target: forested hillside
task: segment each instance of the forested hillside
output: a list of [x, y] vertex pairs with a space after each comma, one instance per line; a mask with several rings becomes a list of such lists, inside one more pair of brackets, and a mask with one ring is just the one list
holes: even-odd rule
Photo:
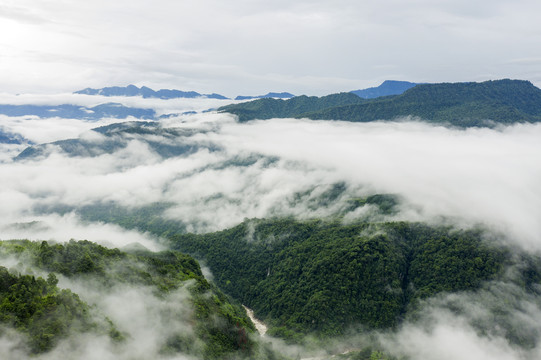
[[[95, 291], [99, 297], [107, 297], [118, 288], [153, 289], [157, 316], [167, 316], [170, 328], [168, 334], [157, 344], [160, 352], [171, 354], [192, 354], [207, 359], [223, 358], [234, 353], [238, 356], [257, 357], [258, 351], [249, 334], [255, 330], [241, 306], [232, 304], [226, 296], [206, 281], [197, 262], [189, 256], [173, 251], [154, 253], [142, 250], [129, 253], [107, 248], [87, 241], [71, 241], [65, 244], [51, 244], [47, 242], [13, 241], [2, 241], [0, 245], [0, 253], [5, 262], [12, 258], [19, 264], [9, 270], [5, 268], [0, 268], [0, 321], [6, 326], [12, 327], [28, 338], [31, 353], [39, 353], [52, 350], [61, 340], [80, 334], [89, 333], [108, 337], [120, 349], [129, 345], [135, 329], [122, 324], [116, 324], [108, 318], [108, 314], [94, 304], [85, 302], [80, 296], [67, 289], [58, 288], [64, 283], [80, 284]], [[179, 291], [186, 292], [187, 297], [184, 304], [171, 302]], [[20, 275], [23, 271], [47, 274], [47, 280], [35, 275]], [[159, 314], [158, 309], [165, 300], [167, 304], [168, 313]], [[181, 330], [182, 321], [190, 322], [193, 331]]]
[[[240, 121], [278, 117], [307, 118], [317, 120], [340, 120], [358, 122], [366, 122], [380, 120], [391, 120], [412, 116], [433, 123], [447, 123], [457, 126], [490, 126], [496, 123], [506, 124], [541, 121], [541, 91], [528, 81], [510, 80], [499, 80], [479, 83], [458, 83], [420, 84], [399, 95], [367, 100], [360, 99], [347, 104], [324, 102], [320, 97], [320, 101], [294, 98], [286, 101], [265, 101], [259, 100], [247, 103], [226, 106], [219, 109], [220, 111], [229, 112], [238, 116]], [[342, 93], [334, 97], [345, 97]], [[318, 104], [311, 109], [312, 104]]]
[[256, 119], [287, 118], [310, 112], [346, 105], [362, 103], [365, 100], [352, 93], [340, 93], [319, 97], [302, 95], [287, 100], [270, 98], [265, 98], [243, 103], [229, 105], [219, 108], [218, 111], [227, 112], [237, 115], [240, 122]]
[[88, 304], [84, 303], [77, 295], [66, 289], [60, 289], [56, 286], [58, 282], [53, 272], [46, 279], [29, 275], [16, 275], [10, 272], [4, 267], [0, 267], [0, 324], [11, 326], [27, 336], [29, 348], [32, 353], [37, 353], [47, 351], [53, 348], [60, 338], [66, 337], [71, 333], [83, 332], [92, 330], [109, 334], [115, 340], [121, 339], [121, 335], [117, 331], [112, 324], [104, 323], [100, 325], [91, 319]]
[[[510, 252], [486, 243], [481, 230], [456, 230], [446, 227], [434, 227], [413, 223], [365, 223], [348, 225], [317, 220], [306, 222], [284, 219], [270, 220], [249, 220], [234, 228], [206, 235], [177, 235], [170, 237], [172, 246], [204, 259], [214, 273], [216, 282], [222, 289], [254, 309], [257, 315], [272, 325], [271, 333], [288, 338], [299, 338], [300, 334], [314, 333], [335, 336], [343, 334], [352, 326], [362, 326], [368, 329], [396, 327], [405, 317], [414, 316], [419, 301], [444, 293], [454, 293], [481, 289], [487, 281], [504, 279], [506, 270], [517, 261]], [[537, 293], [536, 287], [541, 277], [541, 261], [533, 256], [528, 264], [520, 270], [519, 281], [526, 291]]]

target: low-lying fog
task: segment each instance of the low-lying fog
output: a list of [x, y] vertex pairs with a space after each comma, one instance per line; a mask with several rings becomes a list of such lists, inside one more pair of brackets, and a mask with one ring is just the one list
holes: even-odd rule
[[[127, 146], [94, 156], [70, 156], [54, 146], [40, 157], [14, 161], [13, 157], [24, 149], [24, 145], [2, 144], [0, 162], [0, 238], [54, 239], [58, 241], [85, 239], [115, 246], [138, 242], [151, 249], [160, 248], [151, 235], [128, 231], [115, 225], [83, 223], [76, 214], [37, 213], [36, 209], [50, 208], [59, 205], [75, 208], [100, 203], [112, 203], [130, 208], [165, 202], [172, 204], [165, 214], [168, 218], [183, 222], [189, 231], [202, 232], [213, 231], [233, 226], [248, 218], [286, 215], [307, 218], [338, 214], [350, 198], [379, 193], [399, 194], [403, 200], [399, 213], [387, 218], [454, 223], [465, 226], [480, 224], [506, 235], [507, 239], [527, 250], [541, 251], [541, 125], [526, 124], [494, 129], [456, 129], [430, 125], [411, 119], [395, 122], [358, 123], [285, 119], [239, 123], [230, 115], [211, 112], [176, 116], [160, 122], [163, 127], [196, 130], [188, 135], [173, 139], [162, 134], [119, 134]], [[433, 311], [427, 315], [426, 326], [406, 325], [403, 331], [392, 337], [383, 336], [381, 341], [393, 351], [425, 359], [534, 359], [538, 351], [522, 352], [512, 348], [499, 336], [480, 337], [472, 328], [467, 315], [460, 319], [442, 311]], [[88, 131], [92, 128], [120, 121], [109, 118], [98, 122], [62, 119], [13, 118], [1, 117], [2, 130], [20, 134], [27, 139], [39, 143], [79, 137], [87, 144], [99, 144], [104, 141], [104, 135]], [[190, 144], [196, 151], [173, 157], [161, 157], [149, 142], [173, 146]], [[321, 208], [313, 207], [313, 200], [331, 188], [334, 184], [344, 184], [346, 191], [331, 203]], [[164, 111], [183, 106], [154, 100], [153, 106]], [[525, 318], [537, 318], [540, 310], [534, 306], [524, 309]], [[365, 210], [349, 214], [347, 220], [368, 215]]]

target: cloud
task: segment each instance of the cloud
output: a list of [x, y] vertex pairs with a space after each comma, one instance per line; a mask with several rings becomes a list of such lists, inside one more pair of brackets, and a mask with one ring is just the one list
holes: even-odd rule
[[[170, 204], [164, 215], [186, 226], [189, 231], [205, 232], [227, 228], [251, 217], [292, 216], [302, 218], [331, 216], [342, 212], [351, 198], [376, 193], [399, 194], [403, 200], [400, 214], [379, 218], [383, 220], [401, 219], [451, 223], [466, 226], [480, 223], [507, 236], [512, 243], [534, 251], [541, 250], [540, 206], [541, 154], [541, 125], [525, 124], [496, 129], [456, 129], [429, 125], [409, 119], [399, 122], [356, 123], [286, 119], [238, 123], [228, 114], [207, 113], [168, 119], [159, 123], [167, 130], [177, 129], [181, 135], [173, 138], [163, 131], [152, 134], [115, 134], [125, 142], [125, 146], [93, 156], [69, 156], [52, 146], [48, 155], [33, 159], [0, 163], [1, 189], [0, 228], [3, 239], [16, 238], [67, 240], [86, 239], [110, 246], [120, 247], [136, 242], [150, 249], [160, 249], [159, 240], [149, 235], [123, 229], [114, 225], [82, 221], [76, 211], [85, 205], [111, 204], [132, 209], [161, 202]], [[541, 317], [540, 306], [535, 298], [510, 285], [495, 283], [478, 293], [442, 297], [426, 303], [420, 320], [407, 320], [398, 333], [381, 335], [381, 344], [392, 354], [431, 359], [492, 358], [499, 360], [536, 359], [541, 352], [536, 344], [521, 351], [509, 340], [507, 324], [537, 339]], [[160, 317], [155, 311], [167, 311], [170, 300], [156, 303], [145, 289], [123, 288], [104, 295], [81, 285], [64, 283], [108, 311], [122, 327], [139, 329], [133, 333], [134, 349], [143, 354], [154, 355], [157, 337], [147, 332], [162, 325], [156, 323]], [[105, 338], [90, 337], [62, 344], [58, 351], [75, 351], [90, 357], [113, 358], [114, 350]], [[38, 119], [52, 133], [62, 133], [63, 126], [73, 127], [70, 134], [83, 130], [80, 139], [95, 146], [103, 143], [103, 135], [84, 131], [89, 124], [79, 124], [76, 120]], [[196, 145], [198, 150], [173, 157], [162, 157], [152, 148], [151, 143], [173, 146]], [[42, 212], [62, 205], [73, 211], [62, 215]], [[118, 307], [129, 299], [137, 299], [127, 313]], [[348, 216], [363, 218], [373, 215], [368, 208]], [[7, 347], [14, 347], [18, 340], [2, 337]], [[129, 313], [140, 315], [137, 323], [128, 323]], [[513, 304], [504, 315], [498, 311], [502, 304]], [[327, 202], [320, 201], [334, 189], [336, 196]], [[284, 351], [296, 354], [305, 350], [284, 347]], [[21, 121], [21, 129], [27, 120], [6, 118], [6, 123]], [[505, 326], [491, 320], [496, 312]], [[482, 334], [479, 329], [481, 325], [490, 330]], [[461, 310], [451, 313], [450, 308]]]
[[15, 21], [20, 22], [32, 24], [41, 24], [49, 22], [47, 19], [38, 15], [33, 12], [31, 8], [20, 7], [7, 5], [2, 5], [0, 8], [0, 16], [6, 19]]
[[[33, 215], [25, 216], [10, 217], [5, 214], [0, 224], [0, 240], [21, 239], [27, 239], [36, 241], [43, 240], [51, 240], [59, 242], [66, 242], [71, 239], [84, 240], [88, 240], [112, 248], [121, 248], [135, 244], [139, 244], [152, 251], [164, 250], [156, 237], [135, 231], [128, 231], [116, 225], [101, 223], [91, 223], [85, 222], [80, 219], [75, 214], [69, 213], [61, 216], [56, 214], [40, 216]], [[10, 204], [14, 202], [8, 200]], [[22, 201], [23, 205], [27, 203]]]
[[284, 119], [280, 120], [255, 122], [244, 125], [233, 124], [225, 126], [220, 134], [211, 134], [222, 139], [222, 146], [240, 151], [251, 151], [309, 164], [319, 169], [332, 169], [333, 175], [355, 185], [371, 187], [378, 192], [400, 194], [419, 209], [419, 219], [440, 216], [450, 217], [473, 223], [479, 222], [508, 233], [524, 245], [538, 248], [541, 244], [539, 219], [541, 215], [541, 193], [536, 185], [541, 179], [541, 168], [538, 161], [541, 155], [541, 148], [537, 140], [541, 134], [541, 125], [519, 125], [499, 130], [483, 129], [458, 130], [416, 122], [390, 123], [381, 122], [362, 124], [335, 122]]
[[541, 353], [541, 349], [539, 341], [541, 313], [540, 303], [536, 296], [525, 292], [512, 283], [492, 282], [477, 292], [470, 292], [440, 295], [424, 302], [413, 318], [406, 321], [396, 332], [380, 333], [379, 340], [388, 353], [400, 356], [406, 356], [415, 359], [444, 359], [448, 360], [469, 359], [489, 359], [502, 360], [537, 359]]
[[[400, 194], [404, 200], [402, 211], [394, 218], [417, 221], [439, 221], [444, 218], [464, 226], [482, 224], [508, 236], [525, 248], [540, 249], [541, 192], [536, 185], [541, 179], [541, 146], [537, 143], [541, 133], [541, 125], [520, 125], [499, 129], [478, 129], [458, 130], [411, 121], [392, 123], [355, 123], [283, 119], [242, 124], [235, 122], [230, 115], [209, 113], [172, 118], [162, 122], [162, 127], [183, 130], [186, 135], [175, 137], [159, 135], [129, 134], [119, 135], [126, 144], [116, 150], [92, 156], [67, 156], [53, 147], [45, 158], [0, 164], [3, 181], [0, 197], [7, 206], [0, 210], [4, 218], [16, 221], [17, 216], [32, 216], [32, 209], [61, 205], [73, 208], [100, 203], [111, 203], [132, 208], [164, 201], [172, 205], [164, 215], [185, 225], [191, 231], [212, 231], [236, 225], [247, 217], [294, 216], [301, 218], [328, 216], [342, 212], [351, 198], [376, 193]], [[196, 151], [165, 159], [154, 151], [156, 144], [163, 146], [192, 146]], [[345, 186], [332, 201], [323, 206], [317, 202], [337, 183]], [[62, 124], [56, 119], [41, 119], [42, 125], [52, 133], [61, 132]], [[99, 145], [103, 138], [86, 133], [81, 138], [88, 144]], [[360, 217], [369, 215], [360, 211]], [[65, 120], [71, 125], [77, 122]]]

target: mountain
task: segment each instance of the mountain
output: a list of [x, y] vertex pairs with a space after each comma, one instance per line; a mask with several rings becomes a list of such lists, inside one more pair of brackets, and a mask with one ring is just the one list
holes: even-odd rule
[[292, 98], [296, 95], [286, 92], [277, 93], [275, 92], [270, 92], [265, 95], [253, 96], [242, 96], [240, 95], [235, 98], [235, 100], [246, 100], [255, 99], [270, 98], [274, 98], [287, 99]]
[[229, 105], [219, 108], [218, 111], [231, 113], [237, 115], [240, 121], [246, 121], [256, 119], [264, 119], [279, 118], [294, 117], [295, 115], [334, 107], [344, 105], [356, 104], [365, 101], [361, 98], [351, 93], [340, 93], [317, 98], [314, 96], [309, 97], [304, 95], [294, 97], [288, 100], [269, 98], [265, 98], [243, 103]]
[[[512, 254], [484, 243], [482, 230], [463, 231], [412, 223], [365, 223], [345, 225], [338, 222], [313, 221], [303, 222], [287, 219], [249, 220], [234, 228], [214, 233], [201, 235], [170, 235], [171, 246], [204, 259], [215, 275], [215, 280], [220, 288], [253, 309], [257, 315], [271, 326], [270, 333], [284, 337], [296, 338], [300, 334], [315, 333], [327, 336], [343, 335], [351, 326], [360, 325], [369, 328], [391, 328], [399, 325], [403, 318], [414, 314], [417, 302], [446, 292], [477, 291], [486, 282], [503, 279], [507, 268], [512, 261]], [[541, 260], [535, 257], [532, 267], [521, 271], [526, 275], [525, 284], [533, 278], [540, 280]]]
[[23, 137], [18, 134], [15, 134], [8, 132], [3, 131], [0, 127], [0, 144], [21, 144], [27, 142]]
[[[0, 255], [2, 259], [13, 257], [18, 265], [10, 270], [0, 266], [0, 322], [3, 334], [10, 328], [21, 334], [31, 355], [54, 351], [56, 346], [69, 337], [72, 346], [89, 336], [94, 346], [101, 341], [107, 341], [100, 346], [112, 347], [118, 353], [129, 351], [137, 342], [149, 341], [148, 336], [157, 331], [152, 348], [138, 347], [151, 353], [137, 355], [143, 358], [157, 358], [166, 353], [171, 357], [193, 357], [205, 359], [223, 359], [235, 354], [241, 358], [257, 355], [257, 345], [249, 336], [255, 328], [240, 305], [233, 302], [205, 279], [198, 263], [190, 256], [174, 251], [155, 252], [136, 250], [129, 253], [107, 248], [87, 241], [71, 241], [63, 244], [20, 240], [16, 241], [0, 241]], [[31, 268], [46, 275], [46, 280], [32, 274], [22, 275]], [[128, 308], [130, 316], [124, 318], [110, 311], [121, 311]], [[79, 295], [71, 290], [61, 288], [62, 284], [78, 288]], [[153, 328], [147, 330], [138, 328], [146, 323], [153, 324]], [[20, 356], [27, 349], [21, 346]], [[68, 351], [61, 348], [60, 353]]]
[[[407, 321], [414, 321], [423, 315], [427, 305], [435, 301], [442, 310], [461, 315], [476, 307], [483, 308], [488, 320], [482, 322], [472, 318], [472, 327], [481, 334], [497, 327], [510, 343], [519, 347], [533, 347], [537, 340], [535, 333], [513, 319], [521, 310], [525, 299], [541, 305], [541, 257], [509, 246], [488, 230], [480, 227], [465, 230], [449, 226], [400, 221], [377, 222], [373, 216], [367, 220], [344, 222], [347, 212], [378, 208], [380, 214], [392, 214], [399, 210], [400, 198], [392, 195], [377, 194], [348, 200], [350, 207], [334, 217], [301, 221], [291, 218], [247, 219], [237, 226], [216, 232], [199, 234], [188, 233], [181, 219], [165, 219], [162, 214], [171, 205], [161, 204], [140, 208], [123, 209], [114, 205], [80, 207], [77, 212], [83, 219], [93, 222], [106, 221], [143, 232], [153, 233], [165, 240], [168, 247], [191, 255], [203, 261], [213, 273], [215, 283], [221, 290], [252, 309], [269, 327], [269, 334], [298, 342], [307, 334], [322, 338], [343, 336], [353, 329], [376, 330], [398, 329]], [[343, 198], [345, 190], [338, 185], [316, 198], [307, 198], [300, 194], [294, 200], [322, 209], [336, 197]], [[73, 212], [73, 208], [66, 208], [64, 212]]]
[[150, 109], [137, 108], [127, 107], [118, 103], [106, 103], [91, 107], [87, 107], [68, 104], [58, 105], [0, 105], [0, 114], [11, 116], [37, 116], [43, 118], [50, 118], [54, 117], [93, 120], [98, 120], [105, 117], [118, 118], [122, 118], [133, 117], [141, 119], [153, 119], [156, 115], [154, 110]]
[[222, 95], [214, 93], [210, 94], [203, 94], [193, 91], [186, 91], [166, 89], [162, 89], [155, 91], [152, 89], [145, 86], [139, 88], [133, 85], [129, 85], [125, 87], [120, 87], [116, 86], [112, 87], [107, 87], [99, 89], [87, 88], [74, 92], [74, 94], [96, 95], [107, 96], [141, 96], [145, 98], [175, 99], [176, 98], [192, 98], [203, 97], [215, 99], [229, 99]]
[[[352, 100], [347, 104], [321, 103], [327, 97], [311, 100], [294, 98], [286, 101], [270, 101], [266, 99], [223, 107], [218, 110], [238, 115], [240, 122], [255, 119], [268, 119], [274, 117], [286, 117], [307, 118], [317, 120], [338, 120], [358, 122], [367, 122], [379, 120], [393, 120], [411, 116], [419, 118], [424, 121], [434, 123], [444, 123], [462, 127], [481, 126], [491, 126], [495, 124], [532, 123], [541, 121], [541, 91], [528, 81], [503, 79], [494, 81], [461, 83], [419, 84], [399, 95], [373, 99], [364, 99]], [[344, 94], [337, 94], [336, 97], [344, 98]], [[312, 104], [316, 104], [312, 110], [308, 110]], [[303, 106], [298, 105], [301, 100]]]
[[369, 99], [385, 96], [393, 95], [397, 95], [401, 94], [407, 90], [417, 85], [416, 83], [404, 81], [387, 80], [377, 87], [373, 87], [365, 89], [350, 91], [362, 98]]
[[[365, 222], [343, 223], [341, 219], [317, 219], [301, 221], [290, 218], [248, 219], [234, 227], [213, 233], [199, 234], [188, 233], [176, 220], [159, 220], [165, 204], [138, 210], [119, 211], [112, 208], [88, 209], [90, 217], [84, 215], [87, 210], [82, 210], [83, 217], [93, 221], [102, 221], [104, 216], [125, 227], [154, 233], [168, 240], [168, 247], [189, 254], [204, 261], [214, 275], [214, 281], [221, 290], [254, 310], [257, 317], [265, 321], [269, 328], [268, 334], [295, 341], [302, 341], [303, 336], [309, 334], [319, 338], [336, 338], [347, 334], [351, 329], [374, 330], [397, 330], [406, 322], [422, 318], [431, 304], [456, 316], [466, 316], [471, 309], [482, 308], [484, 321], [473, 317], [470, 325], [476, 332], [485, 333], [497, 328], [502, 336], [514, 346], [528, 349], [536, 345], [537, 334], [522, 322], [515, 322], [516, 314], [523, 312], [523, 301], [533, 301], [536, 305], [541, 295], [541, 257], [505, 245], [483, 228], [464, 230], [447, 226], [408, 222]], [[375, 195], [367, 198], [351, 199], [352, 210], [368, 205], [377, 207], [384, 213], [392, 212], [397, 199], [388, 195]], [[323, 206], [323, 199], [313, 206]]]
[[[191, 142], [190, 137], [198, 133], [190, 129], [162, 128], [158, 123], [150, 122], [138, 122], [134, 121], [114, 124], [96, 128], [78, 138], [55, 141], [51, 143], [34, 145], [26, 148], [14, 160], [34, 159], [48, 154], [51, 147], [57, 148], [69, 156], [81, 156], [92, 157], [114, 152], [127, 147], [130, 141], [136, 140], [147, 145], [163, 158], [193, 154], [200, 149], [202, 145]], [[211, 144], [207, 144], [207, 148], [210, 152], [215, 150]]]
[[424, 84], [416, 86], [400, 95], [391, 98], [375, 99], [366, 103], [314, 111], [302, 115], [314, 119], [341, 119], [349, 121], [372, 121], [382, 119], [389, 120], [409, 116], [418, 117], [426, 121], [436, 123], [448, 123], [459, 126], [483, 126], [495, 123], [508, 124], [528, 122], [532, 123], [541, 121], [541, 90], [536, 87], [528, 81], [512, 80], [508, 79], [478, 83], [460, 83]]

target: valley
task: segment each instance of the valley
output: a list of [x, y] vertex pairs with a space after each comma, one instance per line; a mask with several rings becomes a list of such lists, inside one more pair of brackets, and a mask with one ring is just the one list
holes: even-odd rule
[[[442, 339], [453, 339], [482, 354], [498, 351], [511, 359], [535, 359], [540, 349], [541, 272], [539, 167], [541, 127], [538, 122], [539, 89], [524, 81], [503, 80], [479, 83], [419, 84], [399, 94], [369, 100], [348, 92], [316, 98], [299, 96], [284, 100], [265, 98], [248, 101], [207, 97], [183, 98], [119, 93], [124, 88], [64, 95], [39, 101], [47, 115], [36, 112], [37, 98], [25, 97], [27, 104], [5, 103], [2, 118], [0, 214], [0, 338], [11, 359], [31, 357], [46, 360], [62, 354], [89, 360], [89, 348], [98, 348], [103, 359], [153, 358], [252, 359], [403, 359], [438, 358], [449, 351]], [[66, 104], [84, 112], [114, 100], [126, 115], [67, 112], [50, 113], [52, 108]], [[346, 110], [362, 119], [340, 115]], [[128, 109], [148, 109], [141, 114]]]

